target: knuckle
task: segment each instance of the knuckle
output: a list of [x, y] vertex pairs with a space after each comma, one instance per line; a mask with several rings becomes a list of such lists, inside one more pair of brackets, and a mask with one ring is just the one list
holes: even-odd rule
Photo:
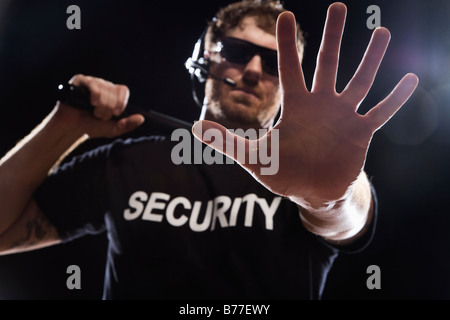
[[110, 86], [109, 95], [109, 102], [108, 100], [109, 105], [108, 105], [111, 110], [112, 114], [117, 116], [121, 114], [123, 111], [125, 107], [124, 89], [121, 85], [117, 85], [113, 84]]
[[118, 86], [117, 84], [118, 89], [126, 93], [127, 91], [128, 93], [129, 89], [126, 85], [120, 84]]
[[128, 101], [129, 93], [129, 89], [127, 86], [123, 85], [119, 85], [118, 88], [118, 94], [117, 92], [118, 98], [118, 105], [120, 108], [124, 108], [126, 105]]
[[92, 79], [87, 85], [91, 98], [91, 104], [94, 106], [108, 106], [108, 85], [101, 79], [95, 78], [97, 79]]
[[68, 83], [71, 84], [77, 85], [81, 83], [86, 76], [82, 74], [75, 74], [69, 81]]
[[93, 106], [100, 106], [101, 104], [102, 99], [101, 98], [102, 94], [102, 90], [100, 86], [96, 83], [94, 82], [92, 82], [87, 85], [90, 93], [90, 101]]

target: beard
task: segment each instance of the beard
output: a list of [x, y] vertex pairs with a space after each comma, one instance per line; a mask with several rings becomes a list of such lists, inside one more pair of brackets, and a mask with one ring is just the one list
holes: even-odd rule
[[243, 128], [268, 128], [272, 125], [279, 108], [279, 95], [274, 94], [269, 101], [263, 98], [257, 99], [254, 97], [243, 95], [233, 95], [230, 88], [219, 85], [218, 87], [214, 86], [211, 91], [210, 99], [208, 99], [207, 112], [212, 116], [214, 120], [231, 129]]

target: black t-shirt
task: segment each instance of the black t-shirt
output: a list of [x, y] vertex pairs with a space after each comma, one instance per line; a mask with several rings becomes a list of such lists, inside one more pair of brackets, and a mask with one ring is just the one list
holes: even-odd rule
[[[104, 299], [320, 299], [327, 275], [340, 250], [357, 251], [365, 247], [370, 241], [374, 228], [350, 248], [336, 248], [306, 230], [301, 222], [297, 206], [288, 200], [272, 193], [257, 182], [237, 164], [173, 164], [171, 151], [181, 141], [171, 141], [171, 133], [175, 128], [158, 122], [149, 134], [134, 138], [120, 139], [75, 157], [61, 165], [40, 187], [35, 194], [36, 201], [47, 217], [56, 227], [63, 241], [69, 241], [86, 234], [93, 234], [106, 231], [109, 240], [104, 290]], [[190, 135], [192, 146], [199, 142]]]

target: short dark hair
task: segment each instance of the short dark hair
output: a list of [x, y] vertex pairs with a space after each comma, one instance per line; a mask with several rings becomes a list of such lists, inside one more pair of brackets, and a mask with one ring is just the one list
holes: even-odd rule
[[[279, 0], [243, 0], [241, 1], [232, 3], [220, 9], [212, 21], [210, 21], [205, 38], [205, 48], [209, 49], [222, 39], [227, 31], [238, 26], [244, 18], [249, 16], [256, 17], [261, 28], [270, 33], [275, 34], [276, 28], [276, 22], [278, 17], [282, 12], [287, 11]], [[302, 31], [298, 23], [297, 22], [297, 45], [300, 57], [303, 57], [304, 39]]]

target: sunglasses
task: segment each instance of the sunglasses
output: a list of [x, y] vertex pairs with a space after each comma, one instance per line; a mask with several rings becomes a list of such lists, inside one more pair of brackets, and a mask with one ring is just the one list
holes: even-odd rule
[[224, 59], [230, 62], [238, 64], [247, 64], [257, 53], [260, 57], [263, 70], [269, 74], [274, 76], [278, 76], [278, 70], [277, 51], [275, 50], [256, 45], [250, 42], [244, 40], [231, 37], [225, 37], [222, 41], [218, 42], [214, 50], [215, 52], [219, 52]]

